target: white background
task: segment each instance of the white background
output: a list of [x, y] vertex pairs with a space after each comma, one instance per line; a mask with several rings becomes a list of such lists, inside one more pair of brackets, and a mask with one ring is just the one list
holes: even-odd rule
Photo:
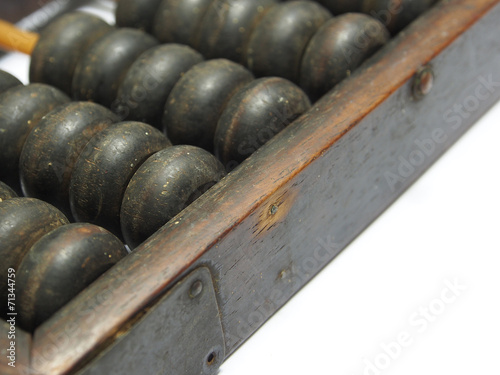
[[[235, 353], [221, 366], [220, 375], [315, 374], [347, 375], [412, 374], [500, 374], [500, 366], [497, 360], [500, 350], [500, 247], [497, 234], [499, 229], [500, 191], [498, 146], [500, 137], [500, 103], [484, 117], [410, 189]], [[0, 68], [11, 72], [26, 83], [29, 60], [26, 56], [16, 55], [0, 60]], [[442, 294], [450, 282], [457, 282], [466, 289], [454, 294], [445, 292], [445, 303]], [[403, 333], [410, 344], [400, 349], [393, 344]], [[423, 317], [421, 308], [431, 308], [430, 316]], [[391, 358], [383, 345], [393, 349]]]

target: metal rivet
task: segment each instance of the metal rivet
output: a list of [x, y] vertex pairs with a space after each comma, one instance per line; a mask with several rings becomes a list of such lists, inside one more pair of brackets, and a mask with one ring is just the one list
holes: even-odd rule
[[203, 284], [200, 280], [196, 280], [192, 285], [189, 292], [189, 296], [192, 298], [194, 298], [196, 297], [202, 292], [203, 288]]
[[278, 206], [276, 204], [272, 204], [269, 210], [269, 211], [271, 215], [275, 215], [276, 214], [278, 210]]
[[413, 87], [413, 92], [414, 96], [418, 99], [430, 93], [433, 87], [434, 79], [434, 75], [433, 71], [431, 67], [425, 67], [418, 71], [414, 80]]

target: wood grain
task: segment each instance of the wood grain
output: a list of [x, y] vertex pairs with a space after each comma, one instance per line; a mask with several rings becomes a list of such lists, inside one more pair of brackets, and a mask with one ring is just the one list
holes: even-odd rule
[[[226, 338], [227, 354], [235, 349], [330, 259], [379, 214], [465, 130], [465, 126], [440, 146], [438, 151], [424, 162], [418, 171], [395, 189], [377, 194], [374, 183], [390, 164], [380, 164], [385, 160], [391, 160], [390, 150], [406, 152], [415, 137], [428, 135], [412, 131], [417, 128], [407, 117], [400, 130], [395, 122], [386, 122], [406, 107], [411, 79], [420, 68], [434, 59], [453, 53], [466, 57], [475, 52], [467, 41], [484, 41], [484, 26], [488, 30], [497, 27], [494, 16], [489, 17], [482, 28], [471, 27], [490, 11], [498, 17], [499, 0], [454, 0], [441, 3], [403, 33], [372, 60], [371, 64], [330, 92], [309, 111], [253, 155], [237, 169], [161, 229], [144, 244], [118, 264], [35, 332], [32, 355], [33, 367], [42, 374], [67, 374], [82, 367], [126, 330], [143, 311], [160, 298], [171, 285], [192, 267], [204, 263], [214, 272]], [[409, 114], [441, 116], [439, 105], [447, 105], [463, 98], [458, 90], [470, 88], [457, 79], [451, 78], [450, 88], [433, 100], [412, 104]], [[247, 318], [255, 323], [238, 331], [238, 322], [244, 308], [250, 306], [261, 315]], [[320, 259], [315, 267], [302, 268], [296, 262], [316, 253]], [[453, 68], [467, 69], [452, 55], [456, 62], [443, 77], [460, 77], [461, 71]], [[268, 218], [269, 209], [277, 214], [287, 205], [289, 210], [273, 225]], [[478, 112], [483, 112], [498, 98], [498, 93], [480, 105]], [[486, 55], [477, 73], [492, 68]], [[303, 247], [311, 239], [326, 242], [318, 251], [316, 242]], [[343, 233], [338, 244], [328, 236]], [[341, 191], [342, 200], [336, 197], [335, 189]], [[485, 41], [485, 53], [493, 48]], [[433, 124], [427, 124], [422, 130], [431, 130]], [[467, 120], [470, 126], [478, 114]], [[331, 233], [332, 220], [338, 224]], [[458, 38], [471, 28], [466, 38]], [[364, 168], [372, 173], [363, 177]], [[264, 292], [271, 285], [279, 286]], [[275, 290], [275, 297], [266, 294]], [[384, 134], [387, 125], [390, 132]]]

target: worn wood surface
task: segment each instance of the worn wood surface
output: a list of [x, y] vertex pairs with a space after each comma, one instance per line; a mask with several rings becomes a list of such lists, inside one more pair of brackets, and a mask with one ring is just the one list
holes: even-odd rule
[[[316, 104], [313, 109], [287, 128], [221, 182], [156, 233], [152, 238], [117, 265], [35, 332], [31, 364], [42, 374], [65, 374], [82, 367], [127, 330], [137, 317], [192, 267], [205, 264], [214, 272], [226, 342], [226, 353], [231, 353], [310, 278], [373, 220], [500, 96], [491, 84], [486, 85], [476, 109], [465, 118], [453, 116], [453, 105], [467, 100], [484, 80], [499, 82], [498, 67], [500, 53], [495, 38], [500, 8], [498, 0], [452, 0], [440, 4], [401, 35], [373, 59], [373, 64], [342, 84]], [[411, 79], [420, 68], [430, 61], [436, 73], [435, 87], [428, 96], [419, 101], [411, 99]], [[414, 141], [434, 139], [434, 150], [427, 155], [422, 151], [423, 159], [407, 177], [398, 171], [399, 157], [409, 158], [419, 146]], [[389, 183], [386, 171], [396, 176], [396, 184]]]

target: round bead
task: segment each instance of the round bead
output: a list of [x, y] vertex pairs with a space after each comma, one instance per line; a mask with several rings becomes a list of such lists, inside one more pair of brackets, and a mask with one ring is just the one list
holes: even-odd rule
[[38, 123], [43, 116], [59, 105], [66, 103], [70, 100], [66, 95], [56, 88], [43, 84], [32, 84], [25, 86], [17, 86], [12, 88], [0, 95], [0, 127], [1, 131], [0, 144], [0, 179], [5, 182], [15, 190], [20, 192], [19, 173], [19, 160], [22, 149], [26, 139], [31, 131]]
[[0, 253], [0, 274], [4, 276], [0, 278], [0, 299], [5, 302], [0, 305], [0, 310], [1, 316], [5, 316], [7, 305], [7, 276], [9, 268], [13, 268], [17, 272], [19, 266], [24, 256], [34, 243], [38, 241], [42, 236], [59, 227], [69, 223], [67, 219], [59, 210], [47, 203], [37, 199], [29, 198], [11, 198], [0, 203], [0, 236], [1, 240]]
[[396, 34], [408, 25], [421, 14], [433, 5], [437, 0], [422, 0], [418, 1], [412, 0], [400, 0], [396, 1], [390, 0], [363, 0], [361, 11], [370, 15], [380, 20], [388, 29], [392, 34]]
[[0, 181], [0, 203], [8, 199], [17, 197], [17, 193], [6, 184]]
[[116, 235], [121, 237], [119, 220], [121, 204], [124, 192], [130, 179], [140, 165], [152, 154], [170, 145], [169, 140], [157, 129], [149, 125], [137, 122], [122, 122], [111, 126], [94, 136], [85, 147], [75, 165], [70, 182], [70, 205], [74, 218], [78, 221], [88, 222], [105, 227]]
[[274, 0], [217, 0], [208, 9], [201, 23], [198, 40], [195, 47], [207, 58], [223, 57], [239, 63], [244, 63], [246, 60], [246, 52], [250, 36], [256, 24], [268, 9], [278, 1]]
[[209, 151], [213, 151], [213, 140], [218, 120], [223, 109], [227, 102], [237, 90], [253, 80], [253, 75], [241, 65], [225, 59], [215, 59], [198, 64], [186, 73], [175, 86], [167, 100], [163, 117], [164, 128], [167, 135], [174, 144], [187, 144], [199, 146]]
[[132, 64], [118, 90], [117, 100], [113, 103], [112, 108], [122, 119], [144, 122], [161, 129], [161, 120], [165, 103], [170, 92], [181, 76], [193, 66], [203, 60], [202, 55], [187, 46], [175, 44], [168, 44], [151, 48], [145, 52]]
[[9, 89], [16, 86], [22, 85], [21, 80], [20, 82], [17, 78], [10, 74], [2, 70], [0, 70], [0, 94]]
[[319, 0], [318, 2], [324, 6], [331, 11], [334, 15], [338, 15], [343, 13], [354, 12], [360, 12], [363, 0]]
[[154, 154], [139, 168], [132, 178], [125, 193], [121, 211], [121, 222], [123, 235], [128, 245], [132, 248], [136, 247], [222, 178], [225, 174], [224, 167], [213, 155], [202, 149], [192, 146], [183, 145], [170, 147]]
[[310, 108], [310, 103], [305, 93], [293, 83], [285, 79], [276, 77], [257, 79], [243, 88], [230, 99], [221, 116], [217, 126], [215, 137], [215, 153], [225, 166], [227, 170], [231, 170], [293, 121]]
[[90, 45], [105, 34], [110, 32], [113, 28], [98, 17], [86, 13], [76, 12], [72, 12], [59, 17], [42, 30], [39, 40], [32, 53], [29, 76], [31, 82], [38, 82], [52, 85], [60, 89], [69, 95], [71, 94], [71, 85], [75, 68], [78, 62]]
[[371, 55], [388, 41], [389, 34], [386, 28], [377, 20], [365, 14], [348, 13], [334, 18], [324, 24], [312, 38], [306, 49], [301, 65], [300, 86], [308, 93], [312, 100], [316, 100], [349, 75]]
[[251, 36], [247, 52], [247, 66], [257, 77], [268, 76], [279, 76], [293, 81], [298, 82], [302, 56], [307, 45], [313, 35], [331, 16], [328, 10], [314, 2], [300, 1], [291, 1], [274, 6], [266, 13], [256, 27]]
[[117, 4], [115, 13], [117, 26], [122, 27], [128, 27], [140, 29], [147, 32], [151, 32], [153, 28], [153, 21], [157, 12], [157, 10], [160, 4], [161, 0], [120, 0]]
[[22, 151], [19, 164], [21, 183], [24, 195], [41, 199], [59, 208], [67, 217], [71, 217], [69, 202], [69, 186], [72, 172], [77, 159], [85, 146], [92, 137], [112, 124], [118, 121], [117, 116], [103, 106], [89, 102], [72, 102], [55, 109], [44, 117], [28, 136]]
[[111, 32], [102, 37], [93, 44], [79, 61], [76, 67], [73, 79], [72, 87], [73, 97], [77, 100], [90, 100], [104, 105], [109, 108], [116, 98], [118, 88], [127, 71], [134, 61], [145, 51], [153, 46], [157, 45], [157, 41], [151, 36], [141, 31], [133, 29], [123, 28]]
[[179, 43], [189, 45], [194, 47], [196, 38], [200, 23], [207, 9], [213, 2], [213, 0], [163, 0], [158, 7], [156, 16], [154, 20], [153, 33], [158, 40], [163, 43]]
[[36, 327], [48, 319], [57, 311], [119, 260], [125, 256], [127, 252], [122, 242], [111, 233], [100, 227], [91, 224], [78, 223], [62, 226], [52, 231], [44, 236], [32, 246], [23, 259], [16, 274], [18, 297], [19, 324], [24, 329], [31, 332]]

